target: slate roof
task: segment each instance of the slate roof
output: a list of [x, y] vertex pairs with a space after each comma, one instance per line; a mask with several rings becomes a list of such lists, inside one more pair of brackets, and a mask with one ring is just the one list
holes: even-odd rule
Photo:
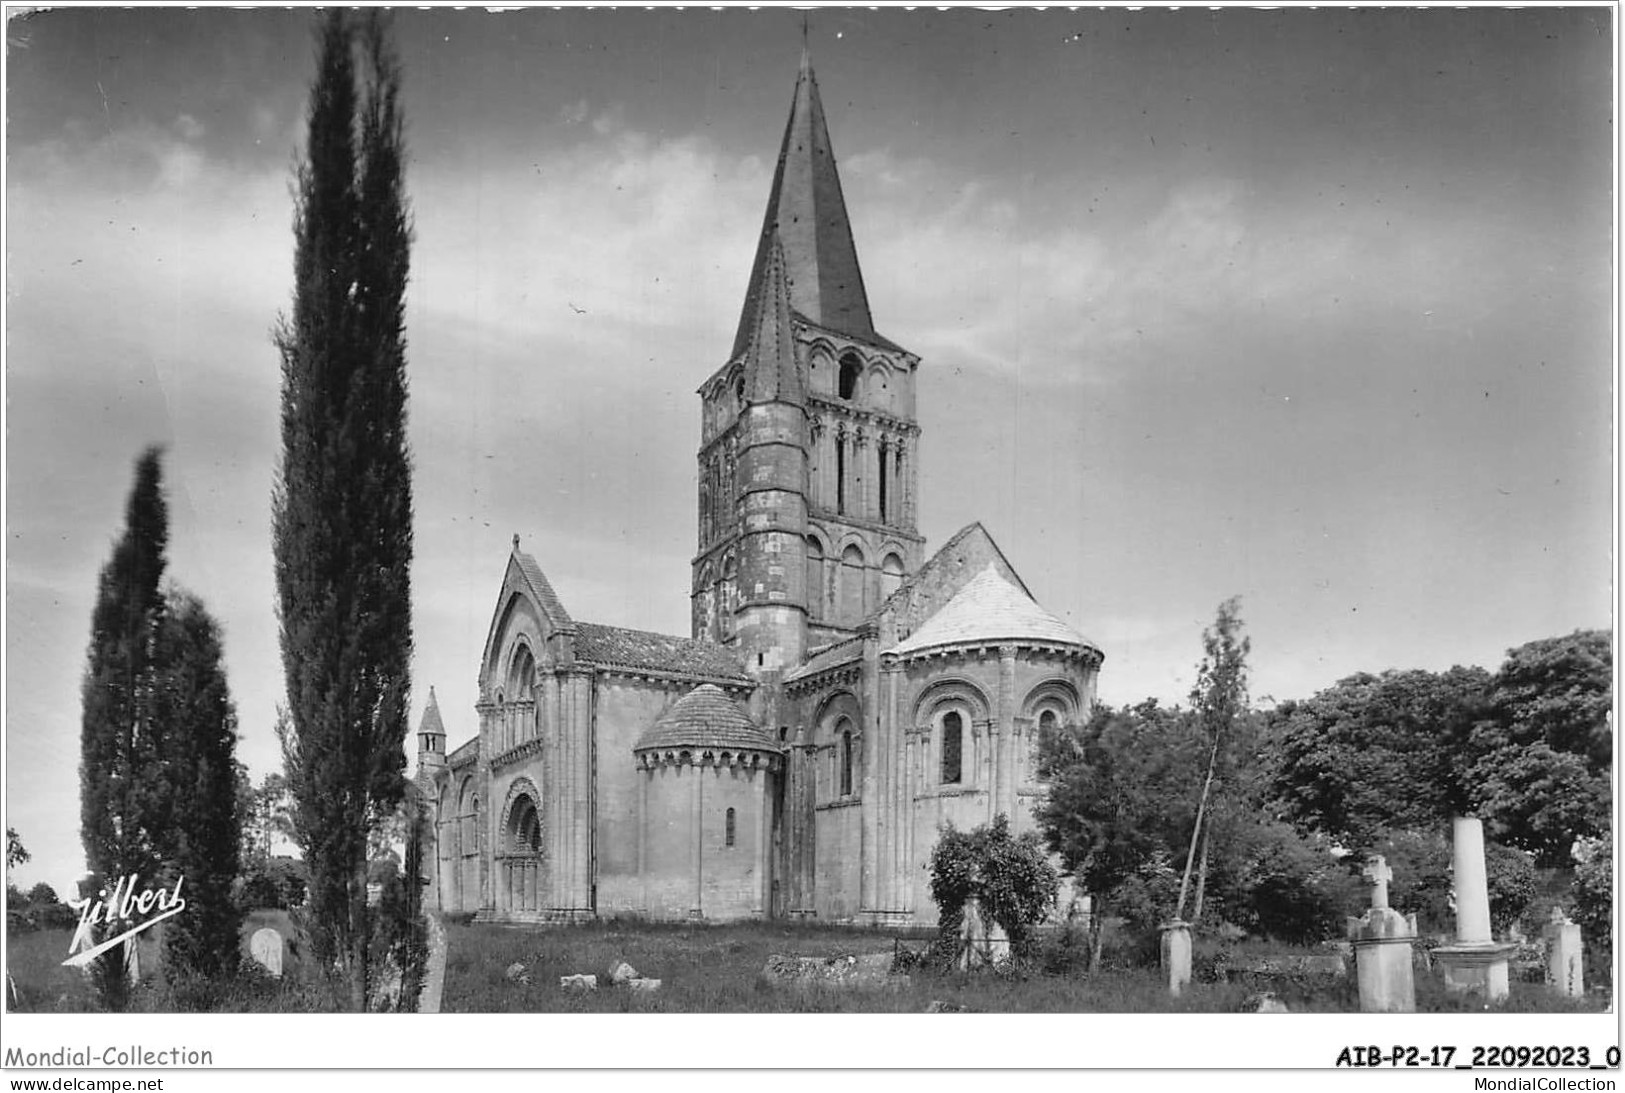
[[894, 654], [907, 654], [930, 648], [962, 643], [1002, 640], [1031, 640], [1099, 648], [1035, 602], [1027, 593], [1010, 583], [991, 562], [954, 595], [947, 604], [910, 635], [886, 652]]
[[478, 756], [479, 744], [479, 738], [476, 736], [449, 753], [446, 760], [448, 766], [456, 766], [468, 756]]
[[749, 682], [750, 678], [730, 651], [724, 646], [704, 641], [593, 623], [576, 622], [575, 654], [578, 660], [601, 666], [652, 670], [705, 678]]
[[779, 753], [783, 750], [770, 734], [757, 725], [743, 708], [714, 684], [702, 684], [678, 700], [634, 745], [634, 751], [674, 748], [708, 749], [717, 751], [747, 749]]
[[863, 642], [862, 637], [853, 637], [815, 650], [804, 664], [786, 676], [785, 681], [790, 682], [809, 677], [829, 669], [858, 661], [862, 658]]
[[748, 349], [761, 299], [766, 295], [775, 234], [782, 243], [791, 307], [812, 322], [852, 337], [891, 346], [875, 333], [819, 93], [808, 56], [804, 52], [776, 168], [731, 360]]

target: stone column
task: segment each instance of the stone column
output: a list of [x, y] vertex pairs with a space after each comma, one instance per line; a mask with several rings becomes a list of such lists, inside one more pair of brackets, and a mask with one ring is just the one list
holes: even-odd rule
[[1492, 942], [1482, 827], [1481, 821], [1475, 817], [1454, 817], [1453, 822], [1453, 848], [1452, 863], [1457, 922], [1456, 941], [1462, 945]]
[[1411, 923], [1388, 905], [1388, 885], [1393, 873], [1379, 854], [1372, 858], [1364, 872], [1372, 882], [1371, 907], [1361, 919], [1350, 919], [1349, 935], [1355, 953], [1361, 1012], [1415, 1012], [1415, 998], [1412, 956], [1415, 937]]
[[703, 821], [701, 812], [703, 803], [701, 783], [702, 768], [700, 762], [700, 755], [696, 752], [685, 769], [692, 779], [691, 790], [691, 869], [693, 876], [693, 904], [690, 911], [690, 917], [703, 919], [702, 846]]
[[1168, 978], [1169, 991], [1173, 995], [1179, 995], [1192, 978], [1192, 941], [1188, 923], [1182, 920], [1176, 919], [1161, 924], [1161, 965]]
[[1432, 958], [1441, 967], [1446, 988], [1453, 991], [1474, 991], [1483, 994], [1491, 1003], [1503, 1000], [1509, 996], [1508, 958], [1515, 945], [1495, 943], [1491, 931], [1481, 821], [1475, 817], [1454, 817], [1453, 822], [1453, 880], [1457, 925], [1455, 942], [1432, 950]]
[[1568, 919], [1561, 907], [1553, 907], [1550, 922], [1542, 930], [1547, 944], [1546, 982], [1564, 996], [1578, 997], [1584, 994], [1582, 937], [1580, 926]]

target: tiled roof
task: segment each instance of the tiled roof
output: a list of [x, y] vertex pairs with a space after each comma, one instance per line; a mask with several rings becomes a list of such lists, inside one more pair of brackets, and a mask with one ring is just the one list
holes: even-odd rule
[[477, 757], [479, 748], [479, 738], [476, 736], [454, 750], [447, 755], [447, 766], [455, 766], [468, 757]]
[[[875, 617], [887, 609], [897, 607], [908, 602], [918, 585], [929, 582], [944, 567], [963, 541], [977, 535], [984, 537], [994, 552], [1002, 559], [1004, 555], [979, 521], [973, 521], [954, 534], [912, 575], [905, 580], [880, 606], [870, 617]], [[1019, 590], [1026, 592], [1025, 586], [1016, 575]]]
[[702, 684], [678, 700], [637, 742], [633, 751], [673, 748], [696, 748], [717, 750], [748, 749], [778, 753], [782, 750], [769, 734], [755, 723], [743, 708], [713, 684]]
[[727, 647], [710, 642], [592, 623], [576, 623], [575, 651], [577, 659], [600, 666], [655, 670], [703, 678], [748, 681], [749, 677]]
[[1031, 640], [1096, 647], [1012, 584], [991, 563], [955, 594], [946, 605], [909, 636], [886, 652], [894, 654], [906, 654], [929, 648], [961, 643], [1000, 640]]
[[844, 640], [814, 651], [803, 665], [785, 677], [787, 683], [812, 676], [829, 669], [858, 661], [862, 656], [863, 640], [860, 636]]
[[515, 535], [513, 556], [527, 581], [549, 617], [560, 629], [568, 629], [572, 620], [533, 557], [518, 548], [518, 537]]

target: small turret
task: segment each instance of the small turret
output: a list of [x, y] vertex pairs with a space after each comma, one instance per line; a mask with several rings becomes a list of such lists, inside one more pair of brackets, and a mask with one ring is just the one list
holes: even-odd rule
[[756, 676], [799, 666], [804, 654], [806, 625], [805, 557], [807, 457], [807, 422], [805, 384], [797, 357], [783, 249], [773, 232], [762, 287], [744, 356], [744, 401], [737, 429], [738, 582], [735, 615], [736, 649], [747, 670]]
[[446, 761], [446, 734], [432, 685], [418, 731], [418, 769], [420, 777], [443, 768]]

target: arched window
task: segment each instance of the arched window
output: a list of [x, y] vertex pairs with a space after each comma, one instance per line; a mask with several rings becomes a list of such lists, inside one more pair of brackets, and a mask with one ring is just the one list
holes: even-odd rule
[[849, 626], [856, 625], [864, 616], [864, 581], [865, 575], [863, 554], [856, 544], [848, 546], [842, 553], [839, 583], [839, 624]]
[[[840, 734], [840, 746], [841, 750], [840, 765], [840, 794], [847, 797], [853, 793], [853, 735], [850, 727], [844, 727]], [[842, 726], [850, 726], [843, 719]]]
[[1045, 779], [1048, 772], [1042, 769], [1040, 760], [1045, 746], [1055, 740], [1060, 728], [1060, 720], [1055, 710], [1051, 708], [1042, 711], [1039, 717], [1036, 737], [1029, 751], [1029, 768], [1031, 778], [1035, 780]]
[[844, 433], [838, 433], [836, 437], [836, 510], [838, 514], [845, 514], [846, 486], [846, 447], [847, 441]]
[[878, 495], [879, 519], [883, 522], [887, 521], [889, 515], [888, 494], [888, 479], [889, 443], [883, 439], [878, 446], [879, 463], [878, 488]]
[[884, 599], [894, 593], [902, 583], [904, 572], [902, 560], [894, 553], [888, 553], [883, 560], [881, 570], [881, 598]]
[[962, 775], [963, 719], [959, 711], [949, 711], [943, 716], [941, 724], [941, 748], [940, 781], [945, 784], [957, 784], [961, 782]]
[[508, 690], [513, 702], [520, 705], [514, 712], [511, 719], [514, 725], [509, 747], [535, 736], [536, 716], [534, 696], [535, 660], [528, 646], [522, 644], [514, 655], [509, 674]]
[[816, 620], [824, 618], [825, 606], [824, 555], [822, 545], [815, 537], [809, 536], [806, 540], [806, 601], [811, 617]]
[[841, 399], [850, 400], [856, 396], [856, 388], [861, 369], [861, 364], [856, 354], [849, 353], [841, 358], [839, 376], [838, 394]]
[[725, 817], [725, 845], [730, 848], [736, 845], [736, 810], [731, 807], [726, 810]]

